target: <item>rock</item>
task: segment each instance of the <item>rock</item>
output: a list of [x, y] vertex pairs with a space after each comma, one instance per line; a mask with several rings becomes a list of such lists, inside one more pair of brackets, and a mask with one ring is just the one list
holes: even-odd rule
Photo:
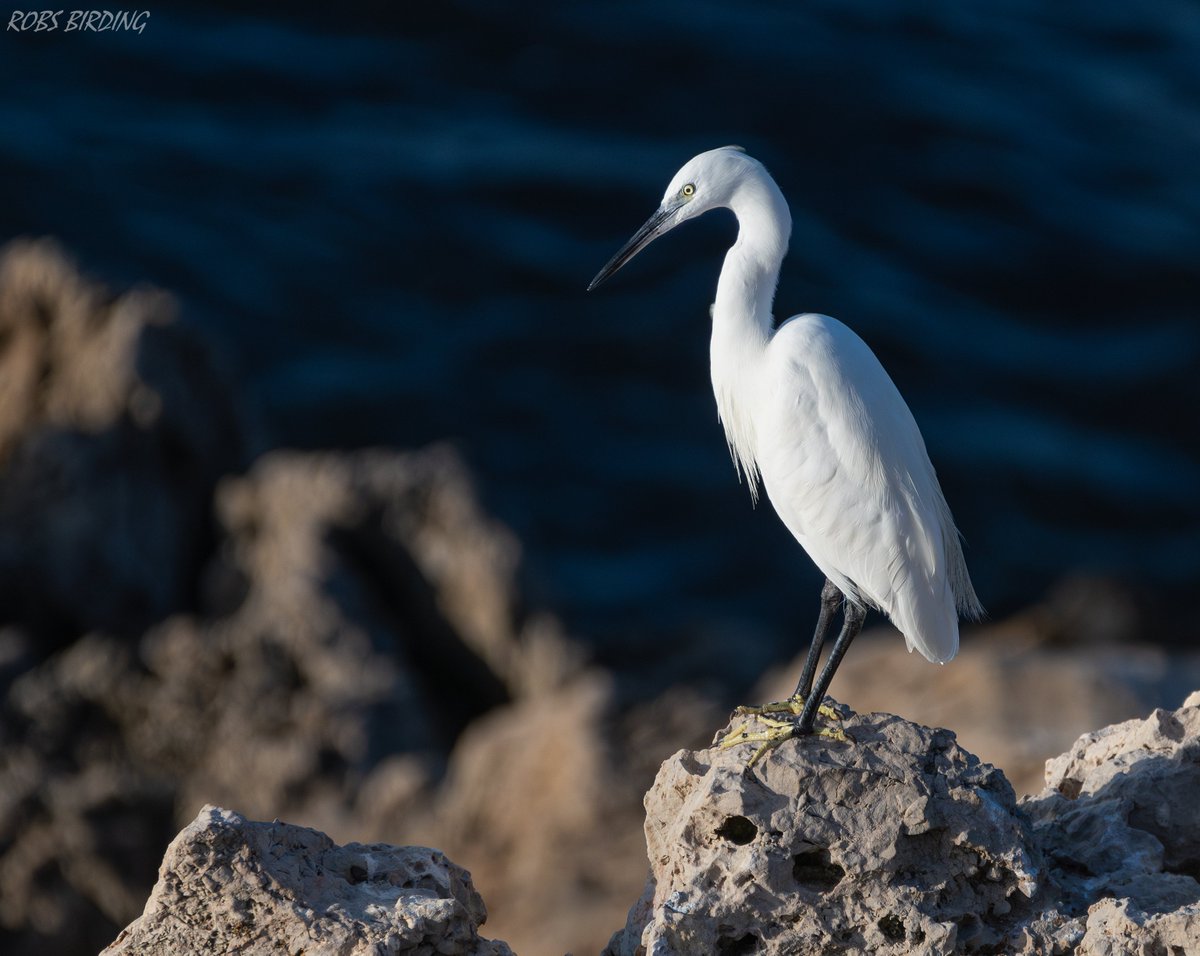
[[164, 292], [140, 287], [117, 296], [82, 277], [52, 242], [18, 241], [0, 250], [0, 621], [31, 627], [42, 655], [80, 631], [97, 627], [128, 635], [191, 603], [197, 572], [210, 547], [212, 489], [220, 474], [243, 466], [252, 441], [247, 416], [212, 350], [177, 318], [175, 301]]
[[1176, 712], [1156, 710], [1146, 719], [1126, 721], [1080, 737], [1070, 751], [1046, 763], [1046, 789], [1021, 804], [1034, 822], [1034, 833], [1059, 892], [1059, 910], [1071, 916], [1081, 956], [1123, 953], [1168, 954], [1200, 950], [1200, 811], [1194, 795], [1200, 790], [1200, 694], [1192, 694]]
[[[152, 678], [145, 688], [145, 713], [125, 731], [144, 767], [173, 772], [178, 806], [191, 809], [214, 800], [259, 816], [285, 815], [344, 839], [435, 843], [471, 869], [493, 908], [493, 923], [507, 939], [513, 931], [534, 952], [597, 951], [643, 878], [640, 796], [650, 780], [625, 772], [611, 680], [585, 665], [579, 649], [546, 614], [530, 613], [521, 600], [518, 545], [510, 533], [481, 512], [462, 461], [445, 445], [419, 452], [270, 453], [245, 475], [227, 478], [216, 493], [222, 545], [208, 581], [206, 606], [225, 612], [212, 619], [178, 618], [148, 631], [140, 655]], [[681, 737], [639, 740], [657, 765]], [[688, 713], [700, 721], [716, 719], [713, 708], [692, 707]]]
[[854, 745], [819, 739], [785, 742], [752, 770], [746, 767], [750, 746], [678, 753], [665, 763], [646, 799], [646, 838], [652, 873], [644, 894], [606, 952], [611, 956], [705, 953], [952, 953], [958, 949], [1003, 945], [1023, 920], [1041, 877], [1030, 832], [1004, 775], [960, 748], [949, 731], [931, 730], [884, 714], [848, 718], [844, 726]]
[[[218, 492], [218, 546], [199, 589], [204, 614], [177, 616], [150, 628], [137, 645], [109, 634], [88, 634], [44, 661], [31, 653], [25, 632], [10, 627], [0, 643], [10, 681], [0, 712], [0, 950], [7, 953], [94, 952], [141, 909], [166, 841], [201, 806], [216, 799], [268, 818], [280, 813], [349, 836], [422, 842], [433, 829], [438, 785], [457, 737], [480, 716], [515, 700], [550, 694], [579, 670], [579, 654], [548, 618], [522, 609], [515, 580], [518, 552], [510, 534], [482, 515], [457, 456], [443, 447], [423, 453], [269, 454], [246, 475], [224, 479]], [[450, 814], [438, 828], [462, 830]]]
[[438, 851], [426, 847], [352, 844], [340, 846], [318, 831], [282, 823], [256, 823], [230, 811], [207, 805], [169, 846], [145, 910], [103, 952], [109, 956], [161, 953], [306, 953], [312, 956], [392, 953], [512, 956], [506, 943], [482, 939], [477, 932], [486, 919], [486, 909], [468, 874]]
[[[260, 459], [247, 475], [226, 478], [217, 490], [217, 510], [222, 533], [217, 562], [207, 572], [205, 605], [222, 613], [207, 618], [177, 617], [149, 630], [141, 643], [141, 658], [153, 679], [145, 685], [143, 706], [158, 719], [129, 727], [130, 740], [147, 764], [179, 775], [181, 805], [236, 804], [252, 816], [288, 815], [329, 831], [348, 830], [357, 795], [379, 760], [407, 756], [410, 797], [436, 780], [459, 734], [472, 720], [512, 698], [505, 674], [492, 668], [488, 653], [514, 667], [523, 647], [538, 655], [544, 637], [521, 638], [538, 627], [514, 605], [512, 581], [515, 544], [479, 512], [457, 456], [442, 447], [423, 453], [372, 451], [342, 454], [273, 452]], [[490, 630], [472, 629], [459, 595], [490, 593]], [[445, 552], [471, 554], [458, 564], [441, 557]]]
[[[635, 737], [639, 760], [654, 766], [689, 733], [670, 719], [618, 715], [611, 680], [582, 664], [582, 654], [548, 615], [530, 613], [520, 601], [518, 548], [511, 535], [481, 512], [460, 459], [444, 446], [421, 452], [269, 453], [245, 475], [224, 478], [216, 491], [217, 545], [199, 591], [203, 614], [175, 616], [150, 628], [138, 643], [94, 632], [42, 662], [28, 654], [24, 631], [0, 631], [0, 662], [13, 676], [0, 713], [0, 951], [13, 954], [94, 952], [141, 910], [166, 842], [199, 807], [215, 800], [261, 818], [279, 815], [318, 827], [340, 840], [437, 843], [482, 876], [495, 909], [494, 924], [517, 930], [532, 952], [597, 951], [643, 880], [640, 799], [653, 774], [629, 773], [625, 737]], [[717, 712], [694, 698], [671, 711], [710, 728]]]
[[881, 714], [852, 717], [844, 723], [853, 746], [818, 738], [784, 743], [754, 769], [745, 769], [746, 747], [678, 753], [666, 762], [646, 799], [651, 877], [622, 930], [611, 939], [606, 956], [670, 956], [677, 953], [901, 954], [1002, 953], [1023, 956], [1177, 956], [1200, 951], [1200, 811], [1193, 796], [1200, 787], [1200, 692], [1174, 712], [1162, 711], [1082, 736], [1070, 751], [1046, 764], [1046, 789], [1016, 805], [1004, 775], [958, 747], [953, 735]]
[[127, 643], [91, 635], [16, 679], [0, 712], [0, 908], [0, 950], [11, 956], [28, 956], [48, 952], [69, 954], [95, 952], [142, 906], [167, 837], [173, 830], [173, 788], [165, 775], [148, 773], [131, 756], [122, 740], [120, 701], [137, 697], [138, 674]]
[[1200, 904], [1193, 903], [1163, 912], [1148, 912], [1139, 908], [1128, 899], [1103, 899], [1089, 909], [1086, 922], [1086, 932], [1075, 951], [1074, 956], [1186, 956], [1200, 949]]

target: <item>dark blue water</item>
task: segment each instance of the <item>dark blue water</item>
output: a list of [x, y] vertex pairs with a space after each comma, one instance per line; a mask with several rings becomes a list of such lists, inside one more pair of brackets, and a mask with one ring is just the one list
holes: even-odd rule
[[0, 36], [0, 235], [56, 234], [90, 271], [117, 283], [150, 280], [182, 295], [188, 319], [226, 341], [278, 444], [312, 447], [455, 440], [476, 470], [487, 504], [522, 536], [536, 601], [550, 603], [608, 655], [715, 639], [780, 649], [811, 622], [819, 580], [767, 507], [754, 512], [728, 461], [707, 380], [708, 307], [733, 221], [715, 214], [659, 243], [598, 293], [584, 295], [586, 282], [654, 207], [673, 171], [695, 152], [734, 141], [767, 163], [791, 201], [796, 226], [778, 297], [778, 315], [823, 310], [853, 325], [879, 355], [913, 408], [964, 534], [979, 594], [994, 613], [1031, 601], [1064, 574], [1090, 570], [1184, 594], [1200, 583], [1200, 6], [1193, 3], [948, 2], [658, 3], [438, 3], [372, 16], [301, 3], [284, 19], [244, 7], [156, 7], [143, 34]]

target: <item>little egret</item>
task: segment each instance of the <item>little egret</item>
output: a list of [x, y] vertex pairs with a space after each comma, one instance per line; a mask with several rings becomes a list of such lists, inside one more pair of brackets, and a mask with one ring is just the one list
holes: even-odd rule
[[[751, 734], [744, 725], [727, 736], [724, 743], [760, 742], [751, 765], [768, 749], [795, 735], [814, 733], [845, 740], [837, 729], [813, 729], [817, 714], [837, 717], [823, 702], [831, 680], [871, 606], [885, 613], [903, 635], [910, 651], [915, 648], [933, 663], [952, 660], [959, 646], [959, 614], [972, 619], [982, 613], [963, 558], [959, 537], [915, 420], [899, 392], [869, 347], [843, 323], [821, 314], [800, 314], [773, 328], [772, 303], [791, 228], [790, 211], [780, 189], [762, 165], [736, 146], [706, 151], [687, 162], [672, 179], [657, 210], [591, 281], [589, 291], [611, 276], [652, 241], [686, 221], [718, 207], [733, 210], [739, 225], [738, 238], [726, 255], [711, 312], [711, 377], [719, 416], [735, 466], [756, 498], [760, 481], [779, 516], [825, 577], [816, 629], [795, 693], [789, 700], [737, 711], [758, 717], [768, 729]], [[840, 604], [844, 607], [842, 627], [818, 676], [817, 663]], [[768, 713], [788, 714], [787, 719], [769, 718]]]

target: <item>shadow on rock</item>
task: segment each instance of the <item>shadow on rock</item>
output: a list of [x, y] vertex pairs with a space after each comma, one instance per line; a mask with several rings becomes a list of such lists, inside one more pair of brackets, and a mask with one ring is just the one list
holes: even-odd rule
[[219, 475], [244, 467], [253, 441], [246, 411], [233, 397], [232, 381], [210, 348], [179, 320], [172, 297], [154, 289], [136, 289], [117, 296], [82, 278], [52, 242], [13, 242], [0, 251], [0, 548], [0, 619], [24, 624], [30, 631], [30, 653], [39, 657], [89, 627], [132, 636], [170, 612], [194, 605], [196, 572], [209, 555], [212, 543], [211, 494]]
[[1200, 809], [1195, 798], [1200, 782], [1200, 693], [1194, 693], [1177, 712], [1157, 710], [1145, 719], [1116, 724], [1081, 737], [1070, 751], [1047, 763], [1045, 791], [1023, 802], [1058, 890], [1059, 904], [1035, 922], [1035, 927], [1083, 956], [1122, 952], [1190, 952], [1200, 944]]

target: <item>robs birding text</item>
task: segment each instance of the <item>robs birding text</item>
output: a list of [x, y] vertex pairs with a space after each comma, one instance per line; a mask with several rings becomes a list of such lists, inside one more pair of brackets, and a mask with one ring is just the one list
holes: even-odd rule
[[111, 32], [118, 31], [142, 33], [150, 18], [150, 11], [70, 10], [53, 10], [27, 11], [13, 10], [7, 24], [6, 31], [42, 33], [55, 31], [68, 32]]

